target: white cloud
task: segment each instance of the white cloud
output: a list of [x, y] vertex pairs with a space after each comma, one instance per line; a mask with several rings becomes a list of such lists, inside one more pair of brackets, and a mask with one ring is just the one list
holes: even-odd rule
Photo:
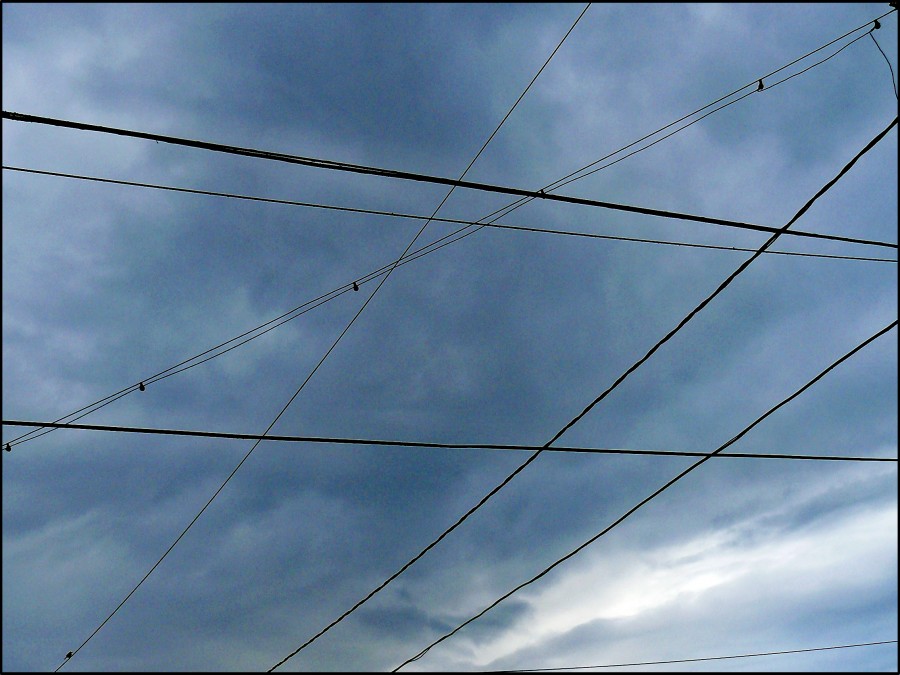
[[[731, 627], [712, 598], [726, 594], [744, 613], [749, 611], [758, 628], [790, 616], [794, 605], [819, 602], [826, 607], [829, 596], [873, 588], [889, 579], [897, 559], [897, 506], [889, 504], [863, 509], [848, 509], [799, 528], [776, 528], [762, 524], [770, 517], [783, 515], [781, 506], [721, 529], [710, 530], [681, 544], [646, 550], [608, 550], [601, 540], [573, 561], [569, 561], [533, 586], [514, 598], [526, 601], [530, 609], [493, 639], [477, 644], [461, 635], [436, 648], [421, 664], [432, 670], [446, 660], [481, 669], [503, 658], [504, 667], [538, 667], [534, 664], [515, 662], [517, 651], [533, 650], [593, 621], [629, 619], [633, 624], [653, 622], [654, 615], [687, 604], [704, 607], [697, 620], [714, 632], [727, 632]], [[571, 654], [568, 665], [603, 661], [606, 657], [586, 644], [580, 652]], [[800, 500], [794, 500], [793, 507], [800, 507]]]

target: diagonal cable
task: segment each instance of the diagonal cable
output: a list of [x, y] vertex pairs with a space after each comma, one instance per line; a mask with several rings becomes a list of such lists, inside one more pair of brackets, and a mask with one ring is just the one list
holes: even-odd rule
[[[837, 175], [817, 192], [780, 230], [773, 235], [750, 257], [744, 262], [674, 328], [660, 340], [639, 360], [634, 364], [600, 395], [596, 398], [580, 413], [558, 431], [543, 447], [549, 447], [645, 362], [664, 344], [705, 307], [776, 240], [782, 231], [786, 230], [810, 208], [816, 200], [828, 191], [851, 167], [889, 132], [899, 121], [895, 117], [892, 122], [869, 142]], [[392, 575], [317, 635], [300, 647], [297, 651], [305, 647], [331, 627], [341, 621], [398, 577], [453, 531], [542, 454], [542, 449], [531, 456], [439, 536], [429, 544]], [[269, 669], [270, 672], [286, 661], [289, 656]]]
[[[579, 176], [578, 174], [687, 119], [729, 98], [750, 86], [756, 86], [757, 80], [753, 81], [710, 103], [613, 152], [606, 155], [583, 167], [543, 187], [539, 192], [551, 191], [613, 165], [622, 159], [632, 156], [681, 131], [712, 114], [747, 97], [748, 93], [709, 112], [661, 138], [638, 149], [621, 158]], [[492, 217], [494, 219], [485, 223], [477, 222], [471, 223], [434, 241], [403, 259], [399, 264], [405, 264], [453, 243], [457, 242], [487, 226], [497, 226], [496, 221], [533, 200], [529, 197], [524, 197], [509, 204], [479, 220], [484, 221]], [[176, 370], [180, 366], [269, 325], [308, 305], [313, 305], [310, 309], [317, 307], [350, 289], [352, 284], [348, 283], [268, 322], [156, 374], [142, 381], [144, 383], [155, 381], [184, 371], [227, 352], [234, 347], [187, 367]], [[60, 418], [56, 422], [62, 421], [86, 410], [89, 411], [73, 419], [79, 419], [138, 389], [140, 384], [136, 383], [130, 386]], [[768, 78], [807, 58], [859, 30], [872, 22], [868, 22], [856, 28], [783, 66], [765, 75], [761, 79]], [[863, 34], [845, 45], [826, 58], [794, 74], [768, 86], [769, 89], [800, 74], [804, 73], [835, 56], [851, 44], [867, 34]], [[29, 441], [52, 432], [53, 428], [45, 430], [34, 430], [9, 441], [13, 445]], [[370, 280], [386, 272], [392, 266], [389, 264], [358, 279], [360, 283]], [[856, 243], [865, 243], [896, 248], [896, 244], [847, 239]], [[180, 189], [178, 191], [226, 196], [225, 194], [194, 190]], [[284, 200], [265, 200], [291, 204], [313, 206], [309, 204]], [[267, 330], [252, 337], [234, 346], [239, 346], [267, 332]], [[296, 318], [298, 314], [276, 324], [273, 328]], [[123, 182], [106, 179], [95, 179], [106, 182]], [[234, 195], [238, 198], [253, 199], [257, 198]], [[155, 187], [147, 184], [134, 184], [144, 187]], [[75, 176], [64, 174], [52, 174], [75, 178]], [[895, 10], [891, 11], [877, 18], [883, 18]], [[450, 223], [449, 219], [441, 219], [433, 218], [433, 220], [444, 220]], [[345, 207], [340, 210], [356, 211]], [[768, 250], [767, 253], [783, 253]], [[800, 231], [793, 231], [789, 234], [796, 234]], [[395, 215], [386, 212], [384, 215]], [[832, 238], [827, 235], [822, 238]], [[471, 225], [475, 229], [469, 229]]]
[[[430, 218], [422, 226], [403, 252], [379, 282], [375, 288], [333, 343], [261, 436], [253, 445], [206, 503], [158, 560], [138, 583], [77, 649], [68, 653], [61, 664], [56, 668], [55, 672], [71, 660], [118, 611], [162, 562], [216, 498], [290, 406], [303, 389], [381, 288], [430, 222]], [[588, 3], [547, 60], [490, 136], [464, 171], [457, 182], [461, 181], [516, 107], [583, 16], [590, 6]], [[434, 212], [434, 216], [447, 200], [455, 189], [454, 184]]]
[[575, 555], [611, 530], [643, 506], [711, 458], [739, 440], [757, 425], [776, 411], [801, 394], [829, 372], [861, 350], [876, 339], [897, 326], [897, 319], [890, 324], [881, 329], [834, 362], [795, 392], [770, 409], [732, 438], [676, 476], [633, 507], [607, 527], [527, 581], [519, 585], [496, 600], [483, 610], [437, 640], [413, 657], [408, 659], [391, 672], [397, 672], [404, 666], [421, 658], [432, 648], [450, 637], [467, 625], [476, 620], [521, 589], [537, 581], [556, 567]]

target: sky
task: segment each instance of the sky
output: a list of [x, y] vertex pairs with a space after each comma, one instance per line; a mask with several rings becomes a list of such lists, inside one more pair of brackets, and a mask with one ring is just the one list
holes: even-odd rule
[[[129, 393], [77, 423], [262, 434], [300, 388], [270, 433], [283, 435], [542, 446], [610, 386], [747, 259], [768, 233], [544, 200], [525, 204], [498, 224], [719, 246], [717, 250], [489, 227], [396, 268], [314, 374], [310, 374], [378, 285], [367, 275], [397, 259], [426, 221], [149, 189], [13, 171], [13, 167], [428, 217], [448, 194], [444, 185], [319, 169], [144, 140], [3, 119], [2, 419], [50, 422], [125, 388]], [[458, 179], [584, 9], [584, 4], [2, 4], [3, 110]], [[891, 640], [897, 637], [897, 464], [891, 463], [712, 458], [573, 557], [405, 667], [405, 671], [557, 668], [778, 651]], [[265, 671], [319, 632], [418, 554], [529, 457], [530, 451], [265, 442], [256, 448], [199, 519], [126, 603], [60, 671]], [[3, 454], [2, 670], [52, 670], [89, 637], [153, 566], [250, 450], [252, 441], [58, 429]], [[591, 6], [467, 174], [466, 180], [534, 191], [724, 97], [891, 10], [887, 4], [602, 4]], [[783, 235], [772, 249], [845, 258], [764, 254], [554, 444], [567, 446], [712, 452], [897, 316], [897, 249]], [[662, 141], [556, 191], [569, 196], [781, 227], [897, 115], [897, 12], [874, 33], [892, 69], [864, 29], [766, 80], [765, 87]], [[697, 460], [689, 457], [545, 452], [408, 570], [278, 671], [389, 671], [586, 541]], [[897, 457], [897, 328], [893, 328], [757, 426], [725, 452]], [[897, 243], [897, 128], [892, 129], [791, 228], [891, 243]], [[897, 671], [897, 644], [663, 667], [659, 670]], [[136, 383], [328, 293], [331, 300], [229, 352], [137, 390]], [[439, 217], [476, 221], [515, 201], [506, 195], [459, 188], [441, 206]], [[431, 222], [414, 249], [454, 232], [461, 224]], [[775, 86], [862, 35], [834, 58]], [[3, 445], [30, 429], [4, 425]]]

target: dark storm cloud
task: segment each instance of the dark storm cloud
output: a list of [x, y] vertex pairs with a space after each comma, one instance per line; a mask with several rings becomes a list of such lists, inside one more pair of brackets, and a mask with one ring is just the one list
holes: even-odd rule
[[[4, 5], [4, 109], [453, 177], [459, 175], [583, 7], [559, 5]], [[712, 459], [591, 549], [427, 654], [417, 668], [540, 667], [700, 655], [884, 638], [896, 632], [896, 514], [896, 468]], [[278, 423], [274, 433], [460, 442], [545, 443], [750, 255], [487, 229], [397, 270]], [[423, 223], [79, 182], [4, 172], [4, 418], [52, 419], [161, 370], [393, 261]], [[397, 570], [526, 459], [526, 453], [282, 444], [264, 442], [160, 568], [66, 669], [261, 669], [285, 656]], [[129, 592], [250, 448], [249, 443], [59, 431], [4, 456], [4, 669], [54, 668]], [[597, 5], [591, 8], [468, 177], [518, 187], [542, 186], [884, 12], [880, 5], [805, 6]], [[711, 451], [896, 315], [896, 265], [764, 256], [570, 432], [558, 444]], [[547, 453], [384, 592], [288, 664], [299, 669], [389, 669], [572, 549], [692, 462], [687, 459], [575, 456]], [[639, 155], [561, 190], [567, 194], [781, 225], [897, 113], [883, 59], [867, 37], [821, 67], [729, 108]], [[305, 168], [4, 121], [4, 164], [263, 196], [430, 215], [445, 188]], [[272, 421], [376, 285], [372, 281], [230, 353], [129, 395], [84, 422], [260, 432]], [[735, 451], [896, 455], [896, 335], [890, 333], [742, 439]], [[799, 221], [795, 227], [896, 241], [896, 130]], [[507, 223], [746, 246], [760, 245], [763, 235], [553, 204], [532, 204], [508, 216]], [[458, 190], [440, 214], [474, 220], [507, 203], [498, 197]], [[887, 665], [875, 651], [779, 663]], [[776, 249], [872, 254], [872, 250], [783, 238]], [[896, 19], [887, 17], [877, 37], [896, 62]], [[456, 229], [431, 223], [418, 245]], [[821, 566], [785, 564], [796, 549]]]

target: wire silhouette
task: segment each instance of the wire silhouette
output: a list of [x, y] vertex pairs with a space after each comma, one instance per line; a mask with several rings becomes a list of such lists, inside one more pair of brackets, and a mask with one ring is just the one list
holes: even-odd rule
[[[286, 200], [170, 186], [40, 170], [3, 165], [1, 169], [25, 173], [136, 187], [260, 202], [406, 219], [426, 220], [499, 229], [632, 242], [721, 250], [753, 252], [754, 248], [739, 247], [631, 237], [516, 225], [504, 223], [486, 222], [405, 213]], [[767, 254], [862, 261], [898, 263], [892, 259], [868, 257], [766, 250]], [[891, 247], [896, 245], [870, 240], [856, 239], [852, 243]], [[816, 232], [816, 238], [842, 241], [846, 239]], [[794, 230], [789, 233], [797, 235], [810, 234], [801, 230]]]
[[413, 657], [409, 658], [391, 672], [397, 672], [404, 666], [423, 657], [430, 649], [447, 639], [470, 623], [476, 620], [516, 592], [540, 579], [553, 569], [578, 553], [614, 528], [646, 504], [711, 458], [739, 440], [765, 419], [798, 396], [839, 365], [878, 338], [897, 326], [897, 319], [883, 328], [835, 361], [799, 389], [760, 416], [736, 435], [721, 445], [707, 456], [697, 461], [633, 507], [607, 527], [527, 581], [519, 585], [496, 600], [483, 610], [444, 635]]
[[[669, 219], [689, 221], [755, 231], [774, 233], [777, 228], [751, 223], [666, 210], [555, 194], [543, 190], [531, 191], [515, 188], [381, 168], [238, 147], [116, 128], [13, 112], [3, 111], [3, 117], [11, 120], [43, 124], [147, 139], [230, 154], [244, 155], [318, 168], [358, 173], [398, 179], [445, 185], [489, 192], [589, 206]], [[897, 248], [899, 244], [882, 242], [877, 243], [834, 235], [827, 235], [828, 239], [856, 243], [862, 243]], [[796, 236], [827, 238], [818, 233], [792, 232]]]
[[[849, 171], [852, 166], [884, 137], [897, 123], [896, 117], [888, 126], [878, 134], [842, 168], [840, 172], [824, 186], [777, 232], [773, 235], [751, 256], [742, 264], [676, 326], [660, 340], [640, 359], [631, 366], [611, 385], [584, 409], [557, 432], [544, 446], [549, 447], [645, 362], [664, 344], [669, 340], [695, 316], [701, 311], [778, 238], [782, 231], [786, 230], [797, 220], [844, 175]], [[398, 577], [453, 531], [542, 454], [543, 449], [535, 453], [509, 475], [440, 535], [430, 543], [392, 575], [337, 619], [290, 654], [270, 668], [270, 672], [285, 662], [341, 621]]]
[[[3, 420], [3, 426], [27, 426], [137, 434], [166, 435], [241, 440], [258, 440], [282, 442], [401, 447], [461, 450], [470, 449], [537, 451], [543, 449], [556, 453], [621, 454], [637, 455], [706, 457], [708, 453], [700, 452], [606, 448], [567, 447], [561, 446], [546, 448], [531, 445], [479, 443], [454, 444], [431, 442], [286, 435], [269, 435], [139, 427], [45, 422], [39, 421]], [[843, 456], [804, 455], [777, 453], [730, 453], [716, 457], [829, 461], [880, 462], [899, 462], [898, 458]]]
[[797, 76], [801, 75], [818, 66], [823, 64], [857, 41], [865, 38], [867, 34], [863, 34], [844, 45], [829, 56], [811, 65], [796, 73], [763, 87], [761, 78], [757, 88], [746, 93], [739, 97], [712, 110], [658, 139], [624, 156], [564, 182], [559, 183], [556, 187], [562, 187], [574, 181], [579, 180], [616, 164], [660, 142], [689, 127], [705, 118], [750, 96], [764, 90], [770, 90]]
[[[56, 668], [56, 672], [79, 652], [118, 611], [162, 562], [202, 515], [246, 461], [304, 388], [378, 292], [430, 222], [430, 219], [425, 222], [400, 256], [381, 279], [378, 284], [323, 356], [263, 433], [256, 441], [220, 486], [158, 560], [137, 584], [76, 650], [68, 652], [63, 662]], [[574, 29], [589, 7], [588, 3], [563, 38], [513, 105], [466, 168], [456, 183], [460, 183], [490, 142], [531, 87], [544, 69]], [[435, 210], [434, 216], [456, 189], [454, 184]], [[357, 282], [353, 281], [353, 286], [356, 291]], [[139, 388], [144, 389], [142, 382]]]
[[499, 671], [481, 671], [484, 672], [537, 672], [556, 671], [579, 670], [595, 668], [608, 668], [671, 664], [746, 658], [792, 654], [862, 647], [890, 644], [896, 644], [898, 640], [883, 641], [851, 644], [788, 650], [721, 656], [654, 661], [586, 666], [547, 668], [503, 670]]
[[[639, 152], [650, 147], [699, 121], [707, 116], [743, 99], [749, 94], [743, 96], [712, 111], [657, 140], [615, 161], [578, 176], [578, 174], [623, 151], [679, 123], [753, 85], [751, 82], [708, 104], [613, 152], [608, 154], [581, 168], [541, 188], [539, 192], [551, 191], [557, 188], [570, 183], [597, 172]], [[478, 231], [485, 226], [495, 226], [496, 220], [505, 216], [531, 201], [530, 196], [515, 201], [485, 216], [480, 220], [495, 219], [489, 223], [474, 222], [434, 241], [405, 258], [401, 260], [400, 265], [404, 264], [434, 252], [450, 244], [455, 243]], [[267, 326], [270, 323], [274, 323], [310, 304], [315, 303], [332, 294], [334, 295], [321, 303], [313, 305], [310, 309], [315, 308], [341, 294], [345, 291], [347, 287], [340, 287], [290, 311], [272, 320], [190, 358], [153, 376], [161, 379], [182, 372], [227, 352], [229, 349], [192, 365], [170, 372], [191, 361]], [[77, 420], [115, 401], [134, 390], [133, 385], [55, 420], [58, 422], [89, 409], [94, 409], [73, 419]], [[872, 22], [868, 22], [858, 27], [777, 69], [764, 76], [765, 79], [776, 74], [826, 48], [866, 26]], [[797, 75], [804, 73], [826, 61], [839, 53], [850, 44], [865, 36], [865, 34], [842, 47], [833, 54], [809, 67], [770, 86], [771, 88]], [[37, 438], [53, 431], [53, 428], [45, 431], [36, 430], [11, 440], [10, 443], [17, 444]], [[285, 200], [264, 200], [279, 203], [300, 205], [351, 211], [358, 211], [345, 207], [329, 207]], [[217, 193], [179, 188], [165, 188], [173, 190], [218, 196], [230, 196], [223, 193]], [[370, 280], [383, 273], [394, 264], [391, 263], [363, 277]], [[96, 181], [129, 184], [144, 187], [163, 187], [139, 183], [130, 183], [108, 179], [92, 179]], [[69, 174], [62, 174], [17, 168], [16, 170], [75, 178], [80, 177]], [[239, 346], [268, 332], [267, 330], [234, 346]], [[854, 243], [871, 243], [877, 245], [884, 245], [896, 248], [896, 244], [889, 244], [860, 241]], [[276, 324], [273, 328], [281, 325], [301, 315], [296, 315]], [[766, 250], [767, 253], [776, 253], [788, 255], [805, 255]], [[234, 196], [237, 198], [253, 200], [262, 199], [248, 196]], [[851, 258], [856, 259], [889, 262], [885, 259]], [[648, 240], [647, 243], [675, 243]], [[445, 222], [455, 222], [449, 219], [441, 219], [433, 218], [433, 220], [441, 220]], [[888, 12], [877, 18], [882, 18], [893, 12]], [[381, 215], [396, 215], [389, 212], [385, 212]], [[407, 216], [409, 217], [424, 218], [424, 216]], [[470, 225], [475, 228], [469, 230]], [[690, 244], [679, 244], [686, 246]]]
[[[880, 46], [872, 31], [868, 33], [875, 45], [881, 53], [890, 70], [892, 87], [893, 87], [896, 99], [900, 100], [898, 94], [897, 85], [892, 66], [888, 58]], [[876, 25], [873, 31], [879, 27], [876, 19]]]

